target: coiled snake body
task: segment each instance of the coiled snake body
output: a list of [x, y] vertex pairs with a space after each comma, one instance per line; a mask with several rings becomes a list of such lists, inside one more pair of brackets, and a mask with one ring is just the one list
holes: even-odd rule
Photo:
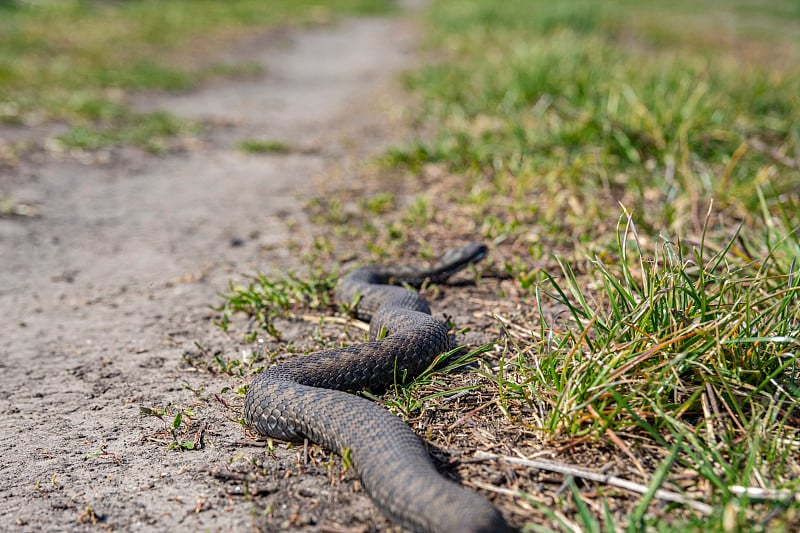
[[[432, 317], [427, 303], [416, 292], [391, 284], [404, 283], [418, 287], [427, 280], [440, 283], [467, 265], [483, 258], [488, 250], [481, 244], [471, 244], [451, 251], [430, 268], [372, 266], [357, 269], [341, 281], [336, 292], [338, 301], [349, 303], [358, 300], [354, 312], [359, 319], [370, 320], [370, 342], [299, 357], [267, 369], [254, 380], [247, 392], [244, 411], [246, 421], [260, 434], [285, 440], [296, 441], [306, 438], [340, 454], [348, 449], [351, 461], [365, 488], [379, 508], [393, 520], [412, 530], [422, 532], [502, 532], [511, 531], [495, 508], [485, 499], [440, 476], [417, 435], [400, 419], [367, 399], [344, 392], [368, 389], [379, 393], [399, 380], [412, 378], [427, 368], [436, 356], [451, 348], [446, 325]], [[378, 340], [382, 332], [389, 332], [385, 338]]]

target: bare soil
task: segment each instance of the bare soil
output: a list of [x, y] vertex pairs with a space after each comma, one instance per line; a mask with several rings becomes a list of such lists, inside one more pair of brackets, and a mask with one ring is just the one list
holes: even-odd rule
[[[351, 168], [393, 138], [387, 125], [398, 73], [414, 59], [415, 29], [406, 18], [350, 20], [326, 27], [274, 32], [238, 45], [231, 57], [262, 63], [266, 75], [252, 79], [218, 82], [188, 93], [136, 96], [138, 109], [162, 109], [209, 124], [208, 133], [182, 140], [166, 155], [158, 156], [127, 148], [98, 153], [60, 153], [43, 139], [59, 131], [57, 125], [32, 129], [0, 128], [5, 139], [32, 138], [40, 148], [27, 152], [15, 165], [0, 168], [0, 191], [33, 209], [0, 221], [0, 529], [4, 531], [124, 530], [235, 531], [253, 530], [376, 531], [389, 527], [349, 471], [342, 477], [327, 453], [280, 445], [271, 453], [244, 433], [222, 391], [242, 384], [229, 374], [206, 371], [186, 362], [199, 352], [225, 355], [239, 345], [215, 326], [213, 306], [230, 281], [255, 271], [276, 272], [298, 267], [297, 250], [308, 249], [315, 232], [304, 209], [319, 182], [350, 175]], [[194, 442], [196, 449], [182, 452], [168, 449], [170, 432], [159, 419], [141, 410], [167, 408], [166, 425], [181, 408], [191, 413], [181, 421], [181, 437]], [[249, 155], [235, 149], [238, 141], [250, 138], [279, 139], [293, 148], [288, 154]], [[238, 463], [246, 463], [250, 469], [237, 474]]]

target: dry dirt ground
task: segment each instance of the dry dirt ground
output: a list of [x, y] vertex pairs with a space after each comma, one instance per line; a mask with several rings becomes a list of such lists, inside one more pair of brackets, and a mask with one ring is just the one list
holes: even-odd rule
[[[0, 168], [0, 191], [34, 207], [39, 216], [0, 217], [0, 531], [126, 530], [237, 531], [253, 530], [378, 531], [388, 526], [352, 477], [332, 484], [327, 465], [298, 459], [302, 450], [282, 447], [272, 456], [245, 434], [214, 394], [237, 382], [228, 375], [199, 371], [184, 361], [202, 345], [238, 349], [213, 323], [212, 309], [231, 280], [256, 271], [275, 272], [298, 266], [290, 241], [307, 248], [314, 235], [303, 208], [318, 180], [348, 174], [348, 168], [390, 139], [385, 123], [398, 73], [413, 61], [416, 32], [406, 17], [346, 21], [325, 27], [271, 33], [230, 53], [264, 65], [266, 74], [258, 79], [218, 82], [186, 94], [142, 96], [136, 104], [143, 109], [163, 109], [210, 125], [208, 132], [161, 157], [126, 148], [93, 154], [57, 153], [42, 142], [15, 166]], [[141, 408], [170, 408], [166, 423], [173, 423], [176, 406], [192, 411], [193, 437], [201, 449], [183, 452], [168, 450], [168, 434], [159, 418], [142, 414]], [[208, 473], [239, 460], [261, 465], [267, 482], [254, 487], [244, 479], [225, 480]], [[256, 137], [283, 140], [295, 149], [285, 155], [247, 155], [234, 148], [239, 140]], [[58, 132], [57, 126], [25, 131], [4, 127], [2, 137], [28, 136], [36, 140]]]

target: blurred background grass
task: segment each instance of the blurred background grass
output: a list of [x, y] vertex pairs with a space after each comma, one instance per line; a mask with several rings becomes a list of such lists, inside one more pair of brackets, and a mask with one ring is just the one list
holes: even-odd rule
[[5, 0], [0, 5], [0, 123], [30, 125], [51, 121], [62, 121], [79, 126], [62, 139], [69, 146], [93, 149], [112, 144], [135, 144], [151, 148], [159, 146], [147, 140], [172, 135], [189, 128], [165, 111], [144, 115], [133, 113], [126, 104], [125, 94], [138, 90], [186, 90], [214, 77], [248, 76], [260, 73], [261, 67], [254, 63], [222, 60], [222, 53], [237, 43], [266, 28], [281, 24], [328, 24], [341, 14], [385, 12], [392, 7], [390, 0], [333, 0], [324, 2], [305, 0], [267, 2], [251, 0], [165, 0], [102, 1], [80, 0]]
[[[678, 230], [701, 221], [712, 196], [718, 208], [740, 219], [760, 216], [761, 204], [757, 189], [763, 190], [768, 208], [785, 216], [790, 227], [800, 224], [798, 159], [800, 148], [800, 8], [796, 2], [781, 1], [632, 2], [623, 0], [551, 2], [512, 0], [501, 3], [476, 1], [435, 2], [430, 14], [433, 47], [448, 58], [410, 76], [408, 85], [420, 95], [424, 106], [417, 119], [437, 124], [438, 136], [389, 154], [389, 162], [417, 167], [426, 162], [445, 163], [451, 171], [492, 178], [509, 194], [534, 187], [550, 202], [537, 202], [544, 211], [534, 222], [560, 226], [571, 235], [593, 238], [594, 219], [608, 218], [620, 202], [637, 213], [639, 223], [653, 229]], [[558, 217], [567, 195], [581, 208]], [[516, 204], [513, 211], [521, 213], [529, 206]]]

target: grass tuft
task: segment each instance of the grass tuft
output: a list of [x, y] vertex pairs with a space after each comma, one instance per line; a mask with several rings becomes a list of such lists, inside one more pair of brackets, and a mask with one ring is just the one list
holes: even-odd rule
[[313, 309], [326, 308], [334, 308], [332, 294], [338, 279], [336, 274], [318, 272], [308, 279], [304, 279], [291, 272], [282, 278], [274, 279], [262, 274], [257, 274], [254, 280], [245, 286], [230, 284], [230, 293], [222, 295], [223, 303], [216, 309], [220, 314], [220, 320], [218, 324], [223, 330], [227, 330], [235, 313], [244, 313], [253, 320], [257, 328], [248, 335], [249, 341], [255, 341], [259, 331], [264, 331], [277, 340], [282, 336], [274, 322], [274, 318], [289, 316], [292, 310], [301, 306]]
[[248, 139], [242, 141], [237, 144], [237, 148], [244, 153], [255, 154], [288, 154], [291, 150], [291, 146], [286, 142], [278, 140], [270, 140]]
[[133, 114], [125, 108], [100, 104], [92, 107], [91, 113], [97, 115], [99, 122], [74, 126], [57, 138], [62, 145], [69, 149], [97, 150], [119, 145], [134, 145], [154, 153], [160, 153], [166, 150], [170, 138], [179, 134], [197, 131], [198, 126], [179, 119], [170, 113], [162, 111], [144, 114]]

